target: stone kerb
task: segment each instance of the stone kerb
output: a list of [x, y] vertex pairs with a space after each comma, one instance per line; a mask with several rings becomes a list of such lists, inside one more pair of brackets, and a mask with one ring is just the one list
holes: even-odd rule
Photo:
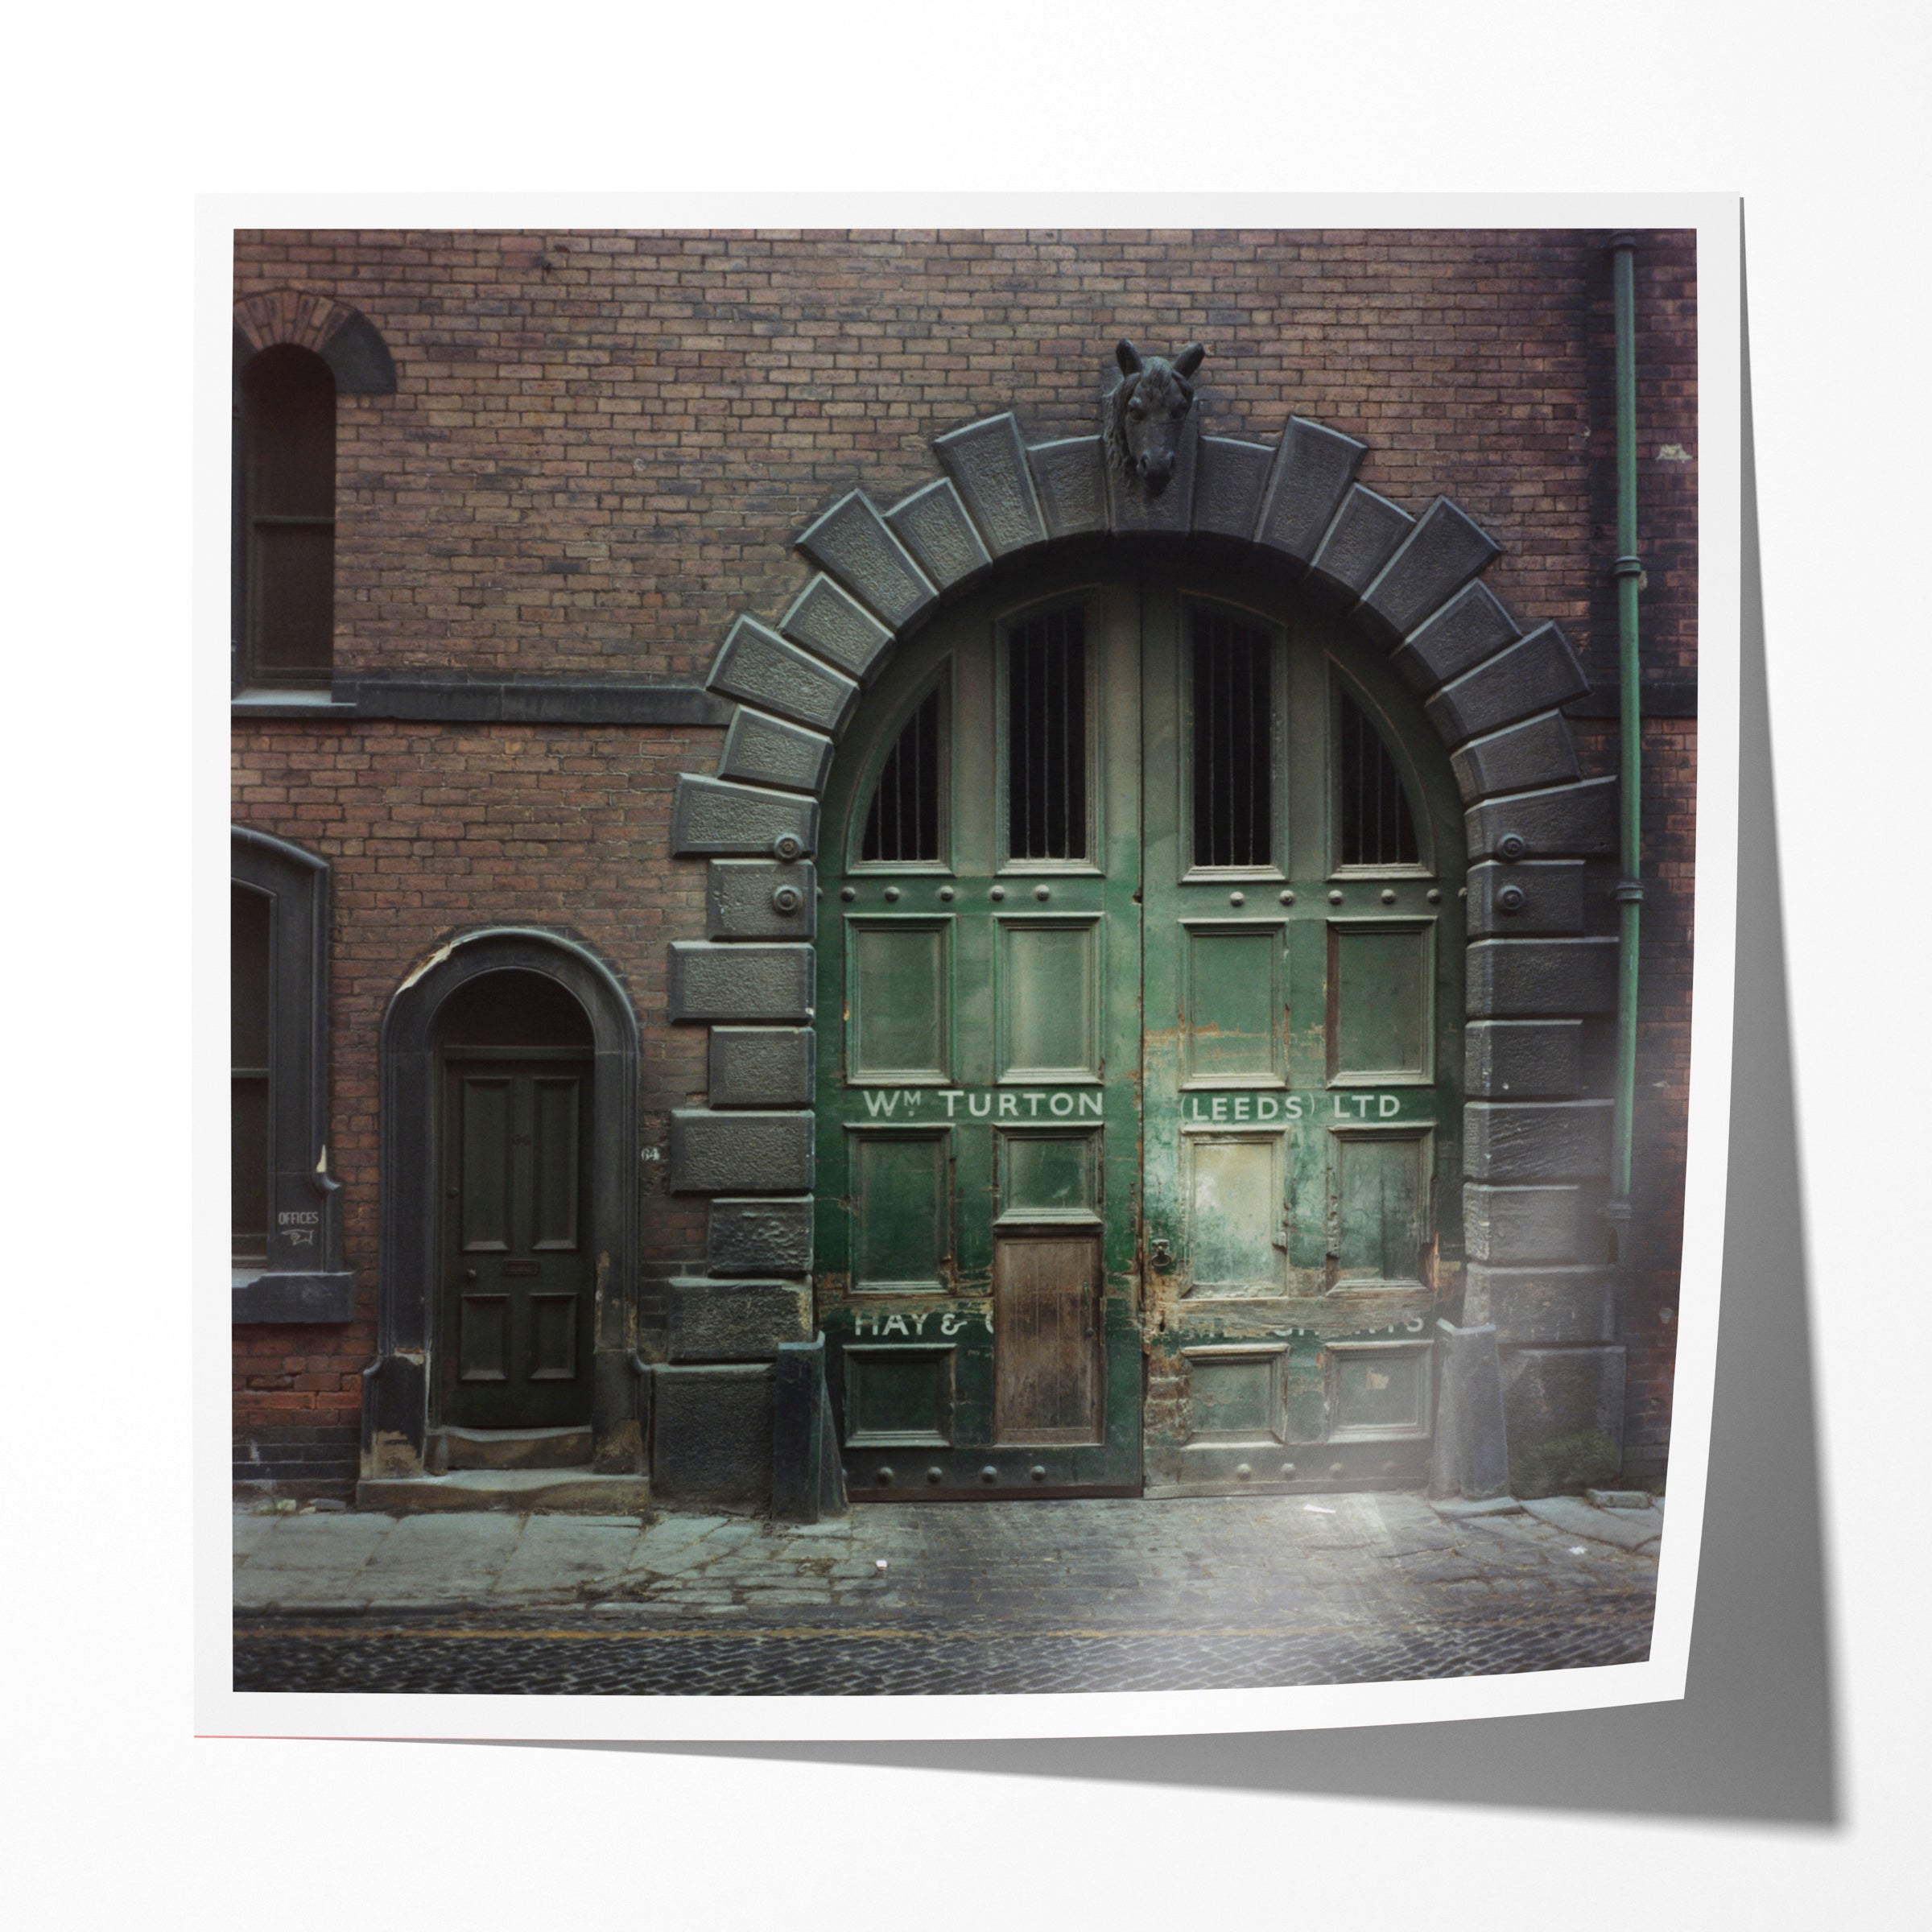
[[[1555, 623], [1522, 627], [1480, 580], [1503, 547], [1446, 497], [1409, 512], [1355, 480], [1368, 446], [1323, 424], [1291, 416], [1274, 445], [1191, 432], [1155, 515], [1113, 486], [1098, 435], [1027, 444], [1010, 411], [941, 435], [933, 445], [943, 474], [882, 511], [861, 488], [830, 506], [794, 543], [816, 571], [773, 629], [748, 614], [734, 621], [707, 681], [736, 704], [716, 774], [680, 777], [672, 819], [675, 856], [709, 860], [708, 943], [714, 982], [741, 981], [721, 1008], [672, 1005], [674, 1021], [797, 1029], [802, 1023], [797, 969], [775, 970], [773, 954], [811, 955], [819, 805], [837, 740], [899, 639], [998, 562], [1080, 538], [1144, 532], [1243, 542], [1294, 570], [1392, 661], [1443, 742], [1466, 811], [1469, 854], [1465, 1213], [1469, 1234], [1468, 1322], [1496, 1322], [1505, 1352], [1535, 1344], [1575, 1349], [1574, 1417], [1540, 1398], [1511, 1421], [1537, 1439], [1588, 1435], [1616, 1369], [1608, 1275], [1588, 1208], [1608, 1169], [1601, 1104], [1583, 1100], [1582, 1022], [1612, 1005], [1615, 939], [1584, 936], [1583, 863], [1614, 849], [1614, 780], [1583, 780], [1563, 705], [1588, 688], [1574, 650]], [[708, 1274], [741, 1306], [747, 1274], [800, 1283], [811, 1272], [811, 1113], [774, 1111], [741, 1084], [714, 1084], [703, 1108], [679, 1110], [670, 1186], [712, 1196]], [[795, 1331], [789, 1299], [755, 1357], [770, 1362]]]

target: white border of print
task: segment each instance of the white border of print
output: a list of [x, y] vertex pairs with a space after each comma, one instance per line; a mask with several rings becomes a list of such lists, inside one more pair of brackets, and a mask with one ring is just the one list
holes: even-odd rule
[[229, 1311], [226, 1285], [223, 988], [204, 969], [195, 989], [196, 1727], [203, 1736], [626, 1740], [1009, 1738], [1282, 1730], [1473, 1719], [1659, 1702], [1682, 1697], [1701, 1544], [1718, 1321], [1729, 1103], [1736, 888], [1740, 556], [1740, 201], [1730, 195], [386, 195], [208, 196], [196, 204], [194, 933], [200, 961], [225, 956], [229, 397], [233, 230], [246, 227], [1096, 226], [1332, 228], [1695, 228], [1698, 237], [1699, 708], [1692, 1037], [1686, 1185], [1667, 1532], [1662, 1544], [1652, 1653], [1645, 1663], [1504, 1677], [1222, 1691], [890, 1697], [564, 1697], [238, 1693], [232, 1690]]

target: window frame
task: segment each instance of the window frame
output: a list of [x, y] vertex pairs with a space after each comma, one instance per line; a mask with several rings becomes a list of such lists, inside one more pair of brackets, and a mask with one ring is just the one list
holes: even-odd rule
[[[1183, 589], [1179, 597], [1175, 661], [1179, 687], [1175, 694], [1181, 749], [1178, 796], [1181, 882], [1285, 883], [1290, 876], [1289, 857], [1290, 763], [1294, 747], [1289, 630], [1282, 622], [1241, 604]], [[1267, 641], [1271, 701], [1269, 844], [1274, 857], [1265, 865], [1207, 865], [1195, 861], [1195, 762], [1199, 737], [1195, 709], [1195, 671], [1193, 619], [1196, 611], [1222, 617], [1261, 634]]]
[[353, 1318], [357, 1275], [342, 1265], [339, 1183], [327, 1174], [330, 871], [326, 861], [279, 838], [242, 826], [231, 829], [231, 881], [263, 895], [270, 906], [270, 988], [268, 1067], [268, 1223], [265, 1256], [260, 1261], [231, 1262], [231, 1320], [238, 1323], [345, 1322]]
[[[1435, 878], [1438, 873], [1430, 814], [1418, 808], [1418, 799], [1424, 797], [1420, 775], [1401, 736], [1383, 708], [1335, 657], [1330, 654], [1325, 722], [1327, 801], [1327, 878], [1332, 881]], [[1347, 864], [1342, 859], [1344, 806], [1341, 794], [1343, 699], [1352, 703], [1373, 731], [1402, 786], [1417, 844], [1417, 859], [1381, 864]]]
[[[956, 711], [952, 657], [948, 654], [882, 733], [861, 782], [862, 807], [851, 813], [845, 869], [851, 873], [950, 877], [955, 871], [954, 727]], [[865, 859], [863, 855], [865, 830], [886, 769], [901, 741], [927, 701], [937, 696], [936, 747], [937, 857], [902, 860]]]
[[[277, 696], [328, 691], [334, 674], [335, 544], [337, 526], [336, 448], [341, 390], [334, 371], [323, 356], [299, 344], [276, 343], [251, 356], [237, 372], [234, 387], [233, 642], [237, 688]], [[292, 357], [308, 361], [329, 386], [330, 448], [327, 511], [270, 511], [259, 509], [262, 437], [274, 424], [274, 415], [252, 407], [250, 383], [259, 376], [264, 356]], [[279, 528], [326, 531], [328, 543], [326, 663], [288, 670], [266, 667], [258, 658], [263, 613], [262, 531], [270, 524]]]
[[[994, 622], [993, 655], [993, 737], [995, 749], [993, 852], [996, 876], [1105, 876], [1106, 827], [1104, 821], [1102, 774], [1105, 756], [1094, 640], [1103, 634], [1103, 606], [1095, 588], [1084, 586], [1002, 613]], [[1084, 764], [1082, 791], [1086, 852], [1077, 858], [1014, 857], [1011, 851], [1010, 788], [1013, 779], [1011, 741], [1011, 638], [1015, 630], [1072, 609], [1081, 613], [1083, 648], [1082, 724]]]

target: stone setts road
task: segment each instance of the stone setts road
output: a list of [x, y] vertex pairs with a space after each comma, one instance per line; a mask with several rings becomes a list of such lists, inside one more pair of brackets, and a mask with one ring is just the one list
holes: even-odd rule
[[238, 1690], [627, 1695], [852, 1695], [1235, 1688], [1499, 1674], [1638, 1661], [1648, 1653], [1662, 1511], [1600, 1510], [1579, 1499], [1558, 1499], [1516, 1513], [1443, 1520], [1419, 1496], [1381, 1494], [861, 1506], [848, 1521], [802, 1529], [720, 1516], [667, 1515], [642, 1528], [636, 1518], [499, 1515], [237, 1514], [234, 1686]]

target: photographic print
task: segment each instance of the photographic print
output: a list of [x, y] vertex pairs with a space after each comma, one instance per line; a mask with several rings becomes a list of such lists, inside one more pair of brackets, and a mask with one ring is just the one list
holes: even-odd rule
[[229, 1599], [206, 1728], [431, 1735], [848, 1735], [1205, 1728], [1482, 1714], [1680, 1695], [1697, 1550], [1721, 1227], [1736, 674], [1736, 204], [1692, 196], [1302, 208], [1187, 225], [873, 221], [614, 218], [594, 199], [452, 225], [204, 203], [208, 328], [229, 320], [231, 490], [201, 513], [226, 612], [233, 783], [227, 895], [204, 894], [203, 972], [230, 980]]

